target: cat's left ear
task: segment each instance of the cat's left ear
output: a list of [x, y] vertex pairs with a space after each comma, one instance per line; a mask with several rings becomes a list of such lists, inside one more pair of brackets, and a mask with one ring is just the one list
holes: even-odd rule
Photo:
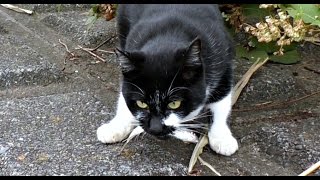
[[129, 52], [121, 50], [117, 48], [115, 50], [115, 54], [116, 54], [118, 61], [119, 59], [121, 69], [123, 73], [127, 73], [130, 72], [138, 67], [142, 64], [144, 60], [144, 56], [142, 52]]
[[197, 37], [191, 42], [187, 49], [186, 54], [186, 60], [185, 65], [188, 66], [200, 66], [202, 65], [201, 54], [201, 40]]

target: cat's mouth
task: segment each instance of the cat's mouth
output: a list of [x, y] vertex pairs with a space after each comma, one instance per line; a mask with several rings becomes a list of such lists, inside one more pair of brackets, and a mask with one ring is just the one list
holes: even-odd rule
[[151, 135], [157, 138], [157, 139], [164, 140], [168, 139], [171, 135], [172, 137], [172, 135], [175, 130], [173, 127], [170, 127], [168, 126], [164, 128], [161, 132], [157, 132], [151, 131], [147, 128], [143, 128], [145, 132], [146, 132]]
[[160, 140], [166, 140], [170, 138], [171, 137], [173, 137], [181, 140], [187, 142], [197, 143], [199, 139], [198, 140], [198, 135], [192, 132], [188, 131], [180, 130], [173, 127], [168, 127], [168, 130], [159, 134], [155, 134], [151, 132], [146, 129], [144, 129], [144, 131], [156, 138]]

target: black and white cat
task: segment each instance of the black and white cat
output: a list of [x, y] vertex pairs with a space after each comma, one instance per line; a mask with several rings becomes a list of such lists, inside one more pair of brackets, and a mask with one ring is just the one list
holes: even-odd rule
[[117, 23], [120, 42], [120, 47], [117, 51], [117, 55], [122, 71], [120, 93], [115, 117], [109, 122], [99, 127], [97, 131], [97, 138], [104, 143], [115, 143], [123, 140], [138, 126], [144, 131], [161, 139], [172, 136], [182, 140], [196, 142], [196, 140], [188, 137], [196, 128], [204, 128], [201, 124], [196, 124], [196, 119], [201, 116], [204, 110], [210, 111], [212, 115], [208, 130], [209, 146], [216, 152], [223, 155], [229, 156], [236, 152], [238, 148], [237, 140], [233, 136], [227, 122], [231, 110], [232, 70], [232, 61], [235, 55], [232, 43], [225, 29], [222, 17], [217, 5], [189, 5], [183, 4], [171, 5], [167, 4], [145, 5], [138, 5], [119, 5], [117, 12]]

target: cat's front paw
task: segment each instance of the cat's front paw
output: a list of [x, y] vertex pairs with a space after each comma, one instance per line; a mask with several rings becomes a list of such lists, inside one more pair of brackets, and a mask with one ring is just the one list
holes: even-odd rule
[[229, 136], [209, 136], [209, 142], [211, 149], [215, 151], [217, 153], [222, 155], [229, 156], [235, 153], [238, 149], [238, 143], [236, 139], [231, 135], [227, 135]]
[[103, 143], [114, 143], [119, 142], [125, 139], [129, 134], [132, 129], [128, 127], [125, 128], [120, 126], [116, 126], [116, 125], [111, 123], [107, 123], [100, 126], [97, 130], [97, 139]]

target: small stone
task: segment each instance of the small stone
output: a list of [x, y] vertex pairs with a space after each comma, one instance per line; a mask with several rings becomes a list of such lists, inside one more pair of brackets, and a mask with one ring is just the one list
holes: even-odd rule
[[296, 145], [295, 148], [297, 150], [302, 150], [303, 148], [303, 146], [301, 145]]

